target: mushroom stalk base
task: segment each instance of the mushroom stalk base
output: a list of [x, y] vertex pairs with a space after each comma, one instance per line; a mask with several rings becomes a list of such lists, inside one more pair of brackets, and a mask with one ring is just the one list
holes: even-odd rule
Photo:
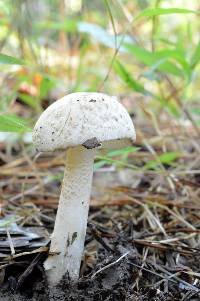
[[67, 159], [62, 187], [53, 234], [52, 235], [49, 256], [44, 264], [48, 281], [50, 285], [54, 285], [58, 284], [62, 277], [67, 273], [72, 282], [78, 280], [82, 254], [83, 253], [87, 224], [89, 204], [93, 172], [93, 167], [95, 150], [89, 150], [82, 147], [76, 147], [67, 149]]

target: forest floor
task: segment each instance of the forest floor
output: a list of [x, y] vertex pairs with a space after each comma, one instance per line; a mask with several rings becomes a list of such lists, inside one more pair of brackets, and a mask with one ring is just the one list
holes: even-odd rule
[[[47, 255], [50, 235], [53, 229], [63, 170], [65, 154], [51, 154], [35, 157], [31, 146], [18, 141], [9, 143], [1, 142], [0, 147], [1, 160], [0, 165], [0, 191], [2, 203], [0, 225], [0, 301], [26, 301], [107, 300], [135, 300], [139, 301], [152, 300], [173, 301], [200, 300], [200, 206], [199, 202], [200, 190], [200, 153], [197, 134], [192, 126], [169, 126], [168, 121], [159, 126], [163, 136], [159, 136], [155, 129], [151, 129], [148, 123], [142, 124], [136, 121], [136, 129], [139, 127], [137, 145], [140, 149], [134, 153], [129, 153], [124, 164], [106, 164], [95, 171], [85, 247], [80, 274], [80, 281], [75, 285], [70, 284], [66, 276], [56, 288], [49, 290], [45, 278], [43, 263]], [[163, 152], [163, 144], [169, 153], [173, 154], [178, 151], [178, 157], [170, 164], [162, 162], [155, 168], [155, 157]], [[148, 161], [152, 163], [146, 171], [142, 168]], [[130, 166], [138, 166], [137, 171]]]

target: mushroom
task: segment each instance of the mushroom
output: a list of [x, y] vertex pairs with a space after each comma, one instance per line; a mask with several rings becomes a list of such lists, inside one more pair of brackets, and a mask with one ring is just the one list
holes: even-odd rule
[[99, 148], [122, 148], [132, 144], [135, 139], [135, 130], [131, 119], [125, 108], [118, 102], [116, 97], [110, 96], [100, 93], [79, 92], [70, 94], [58, 100], [48, 107], [42, 114], [34, 127], [33, 140], [37, 151], [43, 152], [47, 152], [59, 150], [66, 150], [66, 164], [54, 229], [51, 239], [49, 255], [44, 264], [48, 282], [51, 285], [56, 285], [66, 273], [69, 275], [70, 280], [74, 282], [78, 280], [82, 254], [84, 249], [84, 244], [87, 225], [88, 213], [93, 171], [94, 158]]

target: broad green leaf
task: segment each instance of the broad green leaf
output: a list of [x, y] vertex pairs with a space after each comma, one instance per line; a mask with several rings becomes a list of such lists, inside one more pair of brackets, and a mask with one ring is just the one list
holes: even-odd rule
[[86, 22], [79, 22], [77, 26], [78, 26], [78, 30], [79, 32], [89, 34], [94, 39], [106, 46], [112, 48], [116, 49], [116, 45], [120, 52], [127, 52], [123, 44], [121, 46], [122, 40], [127, 43], [131, 43], [135, 40], [134, 39], [127, 35], [119, 35], [115, 36], [114, 34], [110, 34], [107, 30], [100, 26], [92, 23]]
[[21, 101], [33, 108], [37, 110], [38, 109], [40, 108], [39, 100], [35, 97], [27, 94], [20, 93], [18, 94]]
[[142, 84], [141, 84], [133, 78], [133, 77], [119, 61], [115, 60], [114, 64], [113, 65], [114, 69], [116, 72], [120, 77], [129, 87], [130, 88], [136, 91], [145, 95], [150, 95], [150, 93], [144, 88]]
[[75, 32], [77, 29], [77, 21], [71, 19], [67, 19], [69, 20], [63, 22], [59, 21], [44, 21], [37, 24], [37, 28], [42, 29], [60, 30], [58, 31], [62, 30], [68, 32]]
[[45, 77], [43, 77], [43, 78], [40, 85], [40, 98], [45, 98], [48, 94], [48, 93], [55, 85], [56, 84], [54, 80], [47, 76]]
[[132, 164], [127, 163], [126, 161], [116, 160], [106, 156], [97, 156], [97, 159], [102, 160], [99, 162], [104, 161], [109, 164], [113, 164], [117, 166], [121, 166], [136, 170], [138, 169], [138, 167]]
[[26, 124], [25, 120], [21, 118], [14, 115], [0, 115], [0, 131], [3, 132], [30, 132], [31, 130]]
[[0, 64], [16, 65], [25, 65], [25, 62], [23, 60], [10, 56], [4, 54], [0, 54]]
[[166, 61], [166, 59], [162, 59], [160, 60], [153, 65], [149, 67], [151, 68], [147, 71], [143, 73], [143, 76], [147, 78], [152, 81], [154, 80], [157, 81], [159, 80], [159, 77], [157, 73], [155, 72], [157, 71], [159, 66], [163, 64], [164, 61]]
[[123, 149], [113, 150], [109, 152], [108, 152], [107, 156], [110, 157], [123, 155], [136, 152], [140, 150], [140, 148], [138, 147], [130, 147]]
[[197, 45], [195, 50], [191, 59], [191, 65], [193, 68], [199, 63], [200, 59], [200, 41]]
[[[175, 48], [177, 49], [166, 49], [154, 52], [155, 57], [157, 57], [157, 59], [172, 59], [179, 63], [183, 69], [184, 72], [188, 79], [190, 79], [192, 71], [189, 64], [185, 59], [185, 54], [182, 50]], [[162, 69], [162, 66], [161, 67]]]
[[166, 153], [165, 153], [159, 156], [160, 163], [161, 162], [165, 164], [168, 164], [172, 162], [177, 159], [180, 155], [180, 153], [178, 152], [168, 152]]
[[135, 80], [132, 76], [126, 69], [119, 61], [115, 60], [114, 64], [113, 65], [114, 69], [116, 72], [120, 77], [127, 85], [130, 88], [144, 95], [147, 95], [152, 97], [161, 103], [163, 107], [167, 108], [170, 113], [174, 116], [179, 117], [179, 110], [177, 106], [174, 102], [170, 101], [167, 101], [163, 99], [159, 96], [152, 93], [144, 88], [140, 83]]
[[[143, 48], [133, 44], [129, 44], [125, 43], [126, 44], [123, 44], [129, 52], [129, 53], [133, 54], [135, 58], [142, 62], [144, 64], [148, 66], [152, 66], [159, 62], [160, 62], [161, 59], [168, 58], [172, 58], [177, 60], [177, 56], [180, 63], [181, 60], [182, 64], [186, 64], [180, 57], [180, 53], [179, 55], [174, 53], [174, 51], [166, 50], [162, 51], [154, 52], [149, 51]], [[182, 76], [183, 71], [174, 64], [168, 61], [164, 60], [157, 66], [158, 70], [178, 76]]]
[[95, 171], [100, 168], [107, 164], [107, 161], [103, 160], [101, 160], [99, 161], [94, 163], [94, 171]]
[[176, 42], [174, 41], [168, 40], [170, 39], [165, 38], [161, 35], [159, 35], [158, 40], [167, 45], [167, 46], [171, 46], [175, 47], [176, 46]]
[[174, 14], [186, 14], [191, 13], [196, 14], [200, 13], [198, 11], [186, 9], [180, 8], [160, 8], [157, 7], [153, 8], [148, 8], [144, 10], [137, 16], [135, 20], [136, 20], [142, 17], [153, 17], [161, 15]]
[[144, 169], [150, 169], [155, 168], [159, 165], [161, 164], [159, 163], [166, 164], [170, 164], [177, 159], [180, 155], [180, 153], [178, 152], [168, 152], [166, 153], [165, 153], [159, 156], [157, 160], [152, 160], [146, 163], [148, 164], [145, 164]]
[[101, 167], [102, 167], [108, 163], [118, 165], [120, 166], [121, 165], [125, 167], [134, 168], [134, 165], [132, 165], [128, 163], [118, 160], [113, 159], [110, 157], [118, 156], [122, 156], [126, 155], [126, 157], [129, 153], [133, 153], [138, 151], [141, 149], [138, 147], [129, 147], [124, 149], [113, 150], [109, 152], [108, 152], [107, 156], [99, 157], [97, 157], [101, 160], [97, 162], [94, 165], [94, 169], [96, 170]]
[[170, 114], [175, 117], [178, 118], [181, 116], [181, 112], [179, 107], [176, 102], [172, 99], [173, 100], [166, 100], [160, 99], [160, 103], [161, 103], [163, 108], [167, 109]]

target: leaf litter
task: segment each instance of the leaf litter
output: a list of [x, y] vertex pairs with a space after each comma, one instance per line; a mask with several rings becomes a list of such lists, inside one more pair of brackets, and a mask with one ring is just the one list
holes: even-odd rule
[[[48, 252], [50, 234], [53, 229], [61, 182], [64, 168], [64, 153], [41, 155], [34, 159], [35, 153], [20, 142], [11, 145], [9, 152], [5, 149], [5, 144], [1, 142], [0, 149], [1, 155], [0, 178], [1, 208], [0, 231], [0, 301], [13, 300], [29, 301], [39, 300], [140, 300], [171, 301], [200, 300], [200, 207], [199, 203], [200, 189], [200, 153], [197, 134], [193, 127], [173, 125], [171, 132], [166, 121], [160, 126], [162, 137], [146, 123], [136, 121], [138, 130], [137, 148], [130, 152], [105, 154], [97, 158], [96, 164], [102, 161], [95, 170], [93, 187], [87, 233], [79, 281], [77, 284], [70, 284], [67, 274], [59, 285], [50, 291], [47, 286], [43, 265]], [[166, 153], [163, 157], [163, 146]]]

